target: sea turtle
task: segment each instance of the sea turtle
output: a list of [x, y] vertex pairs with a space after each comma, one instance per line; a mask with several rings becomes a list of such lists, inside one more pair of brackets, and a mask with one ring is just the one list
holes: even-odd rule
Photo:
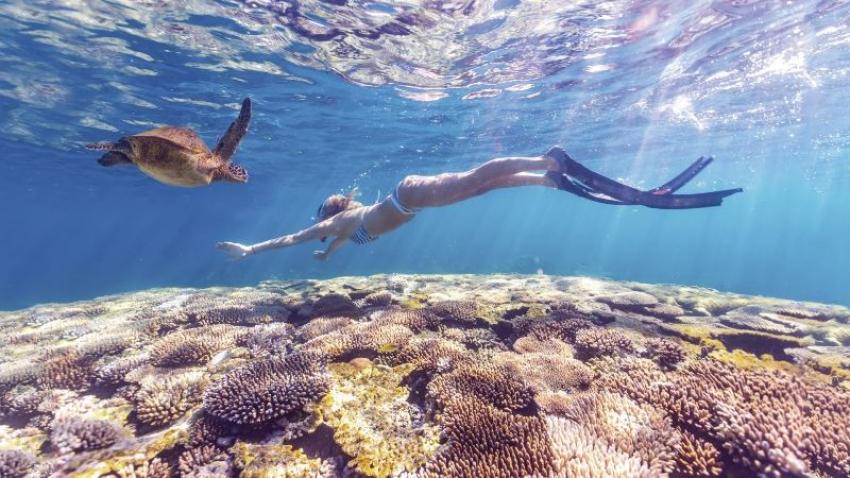
[[247, 130], [251, 115], [251, 101], [247, 97], [243, 102], [238, 118], [233, 122], [219, 141], [214, 150], [210, 151], [202, 139], [191, 129], [172, 126], [165, 126], [137, 134], [124, 137], [113, 143], [105, 142], [86, 145], [87, 149], [107, 151], [97, 162], [104, 166], [111, 166], [121, 164], [134, 164], [144, 173], [165, 184], [186, 187], [204, 186], [219, 180], [244, 184], [248, 179], [248, 174], [244, 167], [231, 163], [231, 158]]

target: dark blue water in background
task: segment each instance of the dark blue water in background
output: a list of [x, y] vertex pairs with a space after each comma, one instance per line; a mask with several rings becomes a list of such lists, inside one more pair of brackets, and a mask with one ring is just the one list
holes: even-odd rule
[[[595, 275], [618, 279], [696, 285], [744, 293], [850, 304], [850, 6], [842, 2], [603, 2], [569, 6], [554, 2], [429, 2], [401, 7], [375, 2], [312, 3], [188, 1], [175, 6], [167, 2], [81, 2], [72, 8], [43, 2], [0, 1], [0, 310], [49, 301], [71, 300], [148, 287], [253, 284], [262, 280], [399, 272], [452, 274], [500, 272]], [[314, 261], [311, 252], [322, 244], [303, 245], [234, 262], [213, 248], [216, 241], [255, 242], [306, 227], [321, 199], [357, 186], [365, 203], [384, 197], [404, 175], [464, 170], [496, 156], [541, 154], [556, 143], [594, 169], [646, 189], [665, 182], [701, 154], [718, 159], [686, 189], [687, 193], [741, 186], [746, 193], [728, 199], [722, 208], [682, 211], [605, 206], [541, 187], [499, 191], [454, 206], [425, 211], [403, 228], [367, 246], [347, 245], [326, 263]], [[133, 168], [101, 168], [81, 145], [168, 124], [192, 126], [212, 145], [232, 120], [244, 95], [254, 99], [254, 120], [235, 158], [251, 172], [248, 185], [214, 184], [208, 188], [182, 189], [159, 184]]]

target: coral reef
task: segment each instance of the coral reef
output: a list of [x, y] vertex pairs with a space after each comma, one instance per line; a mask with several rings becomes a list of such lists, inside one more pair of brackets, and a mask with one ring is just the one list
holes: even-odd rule
[[189, 410], [200, 403], [206, 382], [202, 374], [198, 373], [187, 373], [179, 375], [172, 375], [160, 378], [152, 378], [143, 382], [133, 398], [135, 407], [136, 416], [141, 423], [151, 426], [159, 426], [171, 423], [183, 416]]
[[430, 276], [396, 275], [262, 283], [255, 287], [149, 290], [72, 304], [49, 304], [0, 315], [0, 477], [46, 476], [140, 478], [236, 476], [253, 477], [618, 477], [813, 476], [829, 478], [850, 477], [850, 310], [842, 307], [737, 295], [696, 288], [619, 282], [579, 277], [519, 276]]
[[245, 328], [224, 324], [219, 324], [201, 328], [185, 329], [169, 334], [152, 345], [150, 349], [150, 361], [157, 366], [182, 366], [205, 363], [220, 351], [235, 346], [239, 339], [243, 338], [246, 333]]
[[34, 457], [26, 453], [19, 450], [0, 450], [0, 477], [5, 478], [23, 478], [30, 470], [34, 466], [36, 462]]
[[61, 453], [65, 453], [94, 450], [105, 448], [114, 444], [122, 437], [123, 433], [121, 429], [111, 422], [103, 420], [88, 419], [76, 416], [61, 416], [54, 419], [51, 424], [50, 441], [51, 445]]
[[282, 359], [267, 359], [251, 363], [236, 369], [211, 386], [204, 396], [204, 410], [211, 415], [238, 424], [257, 424], [264, 423], [301, 409], [307, 404], [320, 398], [328, 389], [328, 381], [324, 368], [324, 360], [322, 356], [307, 351], [290, 355]]

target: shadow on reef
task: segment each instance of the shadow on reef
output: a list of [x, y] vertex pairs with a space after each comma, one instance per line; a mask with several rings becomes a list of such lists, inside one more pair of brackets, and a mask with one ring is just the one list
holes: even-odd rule
[[0, 478], [55, 476], [104, 477], [471, 477], [618, 477], [807, 476], [842, 477], [850, 475], [850, 311], [840, 307], [743, 296], [695, 288], [626, 283], [576, 277], [518, 276], [408, 276], [344, 277], [328, 281], [268, 282], [253, 288], [171, 289], [146, 291], [73, 304], [45, 305], [0, 315]]

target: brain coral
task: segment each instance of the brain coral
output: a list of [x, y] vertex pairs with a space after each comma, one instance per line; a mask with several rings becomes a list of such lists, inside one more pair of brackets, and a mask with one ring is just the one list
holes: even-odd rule
[[185, 414], [190, 409], [201, 402], [203, 390], [206, 384], [201, 374], [195, 373], [184, 374], [153, 378], [143, 381], [139, 389], [134, 396], [134, 404], [137, 417], [140, 422], [150, 426], [159, 426], [174, 422]]
[[0, 450], [0, 478], [23, 478], [35, 464], [36, 460], [29, 454], [19, 450]]
[[58, 416], [51, 424], [50, 441], [53, 447], [61, 453], [65, 453], [94, 450], [108, 447], [116, 443], [123, 435], [121, 428], [111, 422], [104, 420], [88, 419], [77, 416]]
[[269, 359], [253, 362], [229, 372], [219, 381], [211, 386], [206, 393], [203, 401], [205, 411], [214, 416], [238, 424], [257, 424], [266, 422], [301, 409], [307, 404], [318, 399], [327, 392], [329, 384], [324, 362], [320, 355], [305, 352], [292, 354], [282, 359]]

